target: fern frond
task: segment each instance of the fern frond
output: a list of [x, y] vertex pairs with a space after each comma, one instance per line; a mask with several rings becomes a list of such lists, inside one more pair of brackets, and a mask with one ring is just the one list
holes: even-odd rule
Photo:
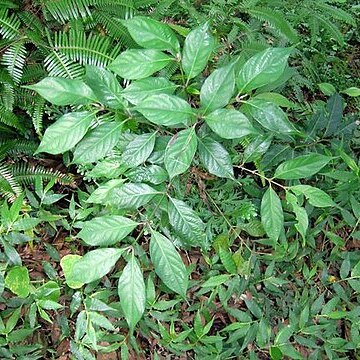
[[36, 17], [33, 13], [26, 11], [21, 11], [23, 12], [18, 12], [17, 15], [23, 24], [25, 24], [27, 29], [37, 32], [39, 34], [44, 35], [44, 25], [37, 16]]
[[42, 78], [46, 75], [46, 71], [44, 69], [41, 64], [33, 64], [25, 67], [23, 73], [22, 79], [22, 83], [34, 82], [37, 80]]
[[6, 156], [12, 156], [20, 154], [29, 155], [33, 155], [38, 146], [38, 144], [34, 142], [29, 140], [15, 139], [9, 139], [7, 140], [1, 140], [0, 143], [0, 158], [2, 158]]
[[4, 38], [9, 39], [16, 39], [20, 34], [19, 29], [21, 25], [21, 22], [16, 15], [17, 14], [13, 14], [9, 15], [9, 11], [6, 9], [1, 9], [0, 7], [0, 33]]
[[15, 178], [11, 170], [10, 166], [4, 163], [0, 163], [0, 193], [7, 197], [15, 197], [19, 196], [22, 192], [21, 186], [19, 184]]
[[356, 21], [352, 15], [344, 10], [338, 7], [332, 6], [323, 2], [319, 1], [314, 1], [313, 5], [317, 8], [323, 13], [327, 15], [327, 17], [336, 19], [340, 21], [344, 22], [350, 25], [356, 26]]
[[44, 60], [44, 64], [45, 68], [48, 73], [48, 76], [55, 77], [63, 77], [73, 79], [80, 78], [84, 75], [84, 70], [81, 65], [78, 64], [69, 59], [64, 55], [55, 51], [51, 51], [48, 55]]
[[26, 59], [26, 50], [24, 42], [17, 42], [7, 48], [2, 57], [1, 61], [2, 65], [6, 66], [8, 72], [12, 78], [15, 84], [20, 84]]
[[3, 106], [4, 104], [5, 109], [12, 111], [15, 101], [15, 91], [14, 86], [8, 83], [5, 83], [0, 86], [1, 99]]
[[23, 125], [16, 115], [11, 111], [7, 109], [2, 105], [0, 103], [0, 122], [4, 123], [6, 125], [14, 128], [22, 132], [24, 132], [24, 127]]
[[9, 8], [14, 9], [18, 8], [18, 5], [13, 2], [15, 1], [9, 0], [0, 0], [0, 7], [3, 8]]
[[45, 99], [39, 96], [36, 97], [35, 105], [32, 111], [31, 116], [34, 128], [37, 134], [41, 136], [42, 135], [43, 123], [43, 119], [45, 103], [46, 103]]
[[328, 19], [323, 16], [318, 14], [314, 14], [314, 15], [320, 22], [322, 26], [330, 36], [342, 46], [344, 46], [344, 37], [343, 35], [337, 26]]

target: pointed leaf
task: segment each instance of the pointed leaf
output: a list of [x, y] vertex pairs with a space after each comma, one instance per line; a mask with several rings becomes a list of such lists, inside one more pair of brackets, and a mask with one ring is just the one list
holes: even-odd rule
[[70, 287], [70, 288], [75, 289], [81, 288], [84, 284], [85, 283], [74, 281], [71, 278], [71, 277], [73, 269], [75, 263], [81, 259], [81, 255], [72, 254], [68, 254], [61, 258], [60, 264], [64, 274], [66, 284]]
[[310, 204], [316, 207], [332, 207], [336, 206], [336, 204], [331, 198], [331, 197], [322, 190], [308, 185], [296, 185], [289, 188], [297, 195], [302, 194], [308, 199]]
[[11, 290], [15, 294], [21, 298], [25, 298], [29, 295], [30, 289], [30, 281], [28, 269], [24, 266], [19, 266], [13, 268], [9, 270], [5, 278], [5, 287]]

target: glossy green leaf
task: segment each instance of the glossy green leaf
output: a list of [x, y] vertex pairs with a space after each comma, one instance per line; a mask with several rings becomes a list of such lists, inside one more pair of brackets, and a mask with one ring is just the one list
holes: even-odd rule
[[342, 91], [341, 92], [351, 97], [359, 97], [360, 95], [360, 88], [356, 87], [350, 87]]
[[182, 56], [182, 66], [185, 73], [188, 79], [192, 79], [204, 70], [211, 55], [214, 49], [215, 45], [215, 41], [214, 37], [210, 34], [209, 29], [208, 23], [205, 24], [196, 28], [189, 33], [186, 38], [184, 44]]
[[77, 282], [87, 284], [100, 279], [108, 273], [109, 273], [116, 263], [120, 257], [124, 250], [115, 248], [105, 248], [103, 249], [98, 249], [87, 252], [83, 257], [74, 263], [73, 268], [68, 280], [72, 282]]
[[228, 109], [218, 109], [211, 113], [206, 116], [205, 119], [206, 122], [211, 129], [221, 137], [225, 139], [230, 139], [241, 138], [248, 135], [253, 134], [258, 134], [258, 132], [252, 125], [246, 116], [242, 113], [236, 110]]
[[233, 95], [235, 87], [235, 76], [233, 63], [228, 65], [220, 68], [211, 73], [211, 75], [206, 79], [201, 88], [200, 95], [200, 104], [202, 108], [204, 113], [208, 113], [223, 107], [228, 104], [230, 100]]
[[28, 269], [24, 266], [19, 266], [13, 268], [9, 270], [5, 278], [5, 287], [9, 289], [20, 298], [25, 298], [29, 295], [30, 289], [30, 281]]
[[149, 182], [153, 184], [160, 184], [168, 180], [168, 175], [167, 171], [163, 168], [157, 165], [147, 165], [149, 166], [144, 166], [135, 168], [131, 170], [126, 174], [129, 179], [133, 182]]
[[268, 84], [277, 80], [281, 76], [285, 69], [287, 62], [289, 56], [293, 50], [292, 48], [269, 48], [255, 55], [246, 62], [240, 70], [236, 80], [237, 86], [240, 93], [245, 93], [257, 88]]
[[78, 234], [79, 238], [89, 245], [94, 246], [107, 246], [112, 245], [120, 241], [130, 233], [136, 228], [138, 224], [132, 220], [122, 216], [116, 215], [108, 215], [106, 216], [98, 217], [89, 221], [84, 222], [82, 229]]
[[332, 94], [336, 93], [336, 89], [332, 84], [328, 83], [320, 83], [318, 84], [319, 88], [324, 95], [329, 96], [334, 95]]
[[273, 177], [288, 180], [295, 179], [299, 179], [309, 177], [317, 173], [330, 162], [333, 158], [320, 154], [314, 153], [311, 153], [286, 161], [278, 166]]
[[171, 50], [175, 54], [179, 51], [180, 47], [179, 43], [175, 34], [171, 28], [168, 25], [150, 18], [151, 17], [137, 16], [123, 22], [133, 39], [141, 46], [148, 49], [167, 50]]
[[48, 101], [55, 105], [61, 106], [68, 105], [79, 105], [88, 104], [95, 101], [96, 97], [90, 87], [86, 85], [83, 81], [75, 79], [69, 79], [57, 77], [47, 77], [34, 85], [24, 86], [28, 89], [35, 90], [37, 93]]
[[253, 99], [248, 101], [244, 107], [249, 113], [260, 125], [269, 130], [275, 133], [287, 134], [292, 133], [296, 133], [297, 131], [293, 124], [289, 120], [287, 116], [280, 107], [271, 102], [259, 99]]
[[227, 281], [231, 278], [231, 275], [229, 274], [223, 274], [221, 275], [213, 276], [206, 281], [200, 286], [202, 287], [206, 287], [213, 288], [218, 286], [226, 282]]
[[296, 195], [303, 194], [308, 200], [310, 204], [316, 207], [332, 207], [336, 206], [336, 204], [331, 198], [331, 197], [322, 190], [308, 185], [298, 185], [290, 187], [290, 190], [294, 192]]
[[118, 281], [118, 294], [120, 298], [120, 304], [131, 332], [133, 331], [136, 325], [142, 317], [145, 310], [146, 298], [145, 285], [142, 272], [133, 254], [125, 267]]
[[194, 127], [188, 129], [182, 130], [175, 134], [170, 140], [166, 148], [164, 161], [165, 167], [171, 179], [177, 175], [184, 173], [190, 166], [196, 151], [197, 147], [197, 138]]
[[154, 123], [158, 125], [163, 125], [167, 126], [180, 124], [182, 123], [186, 124], [191, 117], [195, 115], [190, 105], [184, 100], [178, 97], [173, 95], [163, 94], [158, 94], [146, 98], [134, 108], [141, 113], [145, 118]]
[[75, 289], [81, 288], [84, 284], [84, 283], [72, 280], [71, 277], [73, 269], [75, 263], [81, 259], [81, 255], [72, 254], [68, 254], [61, 258], [60, 264], [64, 274], [66, 284], [70, 287], [70, 288]]
[[221, 144], [210, 137], [203, 138], [198, 138], [198, 146], [199, 156], [202, 162], [206, 168], [210, 173], [220, 177], [230, 178], [234, 178], [233, 168], [230, 155], [226, 150]]
[[86, 202], [91, 203], [99, 203], [97, 204], [105, 203], [108, 198], [112, 196], [112, 191], [113, 189], [121, 187], [125, 181], [125, 179], [112, 179], [105, 183], [100, 186], [92, 192], [90, 196], [86, 201]]
[[68, 113], [62, 116], [54, 123], [47, 128], [40, 144], [36, 152], [46, 152], [52, 154], [61, 154], [71, 149], [83, 138], [91, 124], [95, 119], [95, 113], [85, 111], [83, 112], [76, 112]]
[[302, 207], [299, 206], [297, 200], [296, 196], [288, 192], [286, 194], [286, 198], [287, 202], [291, 204], [293, 212], [295, 213], [296, 218], [297, 222], [295, 225], [295, 227], [302, 237], [303, 241], [305, 241], [306, 233], [309, 225], [309, 221], [308, 216], [306, 210]]
[[137, 80], [133, 82], [127, 87], [122, 91], [122, 96], [130, 102], [136, 106], [146, 98], [152, 95], [165, 94], [171, 95], [176, 91], [177, 85], [170, 81], [165, 78], [159, 77], [149, 77], [149, 78]]
[[123, 78], [128, 79], [140, 79], [145, 78], [151, 75], [160, 70], [170, 63], [173, 59], [172, 57], [158, 50], [152, 49], [129, 49], [120, 54], [108, 67], [112, 71], [119, 75]]
[[115, 76], [110, 72], [102, 68], [91, 65], [86, 65], [86, 74], [85, 81], [94, 93], [97, 99], [100, 103], [113, 109], [118, 109], [124, 107], [124, 100], [122, 97], [122, 88], [119, 83]]
[[79, 164], [85, 164], [94, 162], [106, 156], [113, 148], [119, 140], [121, 134], [122, 128], [122, 123], [113, 122], [109, 122], [100, 125], [86, 135], [79, 143], [76, 147], [74, 151], [74, 157], [73, 162]]
[[136, 136], [126, 147], [122, 154], [121, 159], [124, 164], [130, 168], [138, 166], [146, 161], [151, 154], [154, 148], [157, 132], [147, 133], [140, 135]]
[[273, 135], [269, 135], [267, 136], [259, 136], [257, 137], [247, 145], [244, 151], [243, 156], [243, 161], [244, 163], [256, 161], [256, 160], [260, 159], [262, 155], [266, 153], [269, 148], [271, 144], [273, 139]]
[[186, 268], [181, 258], [172, 242], [167, 238], [158, 232], [153, 231], [151, 235], [150, 246], [150, 254], [156, 273], [166, 286], [186, 299], [186, 293], [188, 286], [188, 276]]
[[171, 198], [170, 197], [168, 207], [168, 212], [170, 224], [174, 227], [175, 230], [185, 237], [186, 243], [192, 246], [201, 247], [205, 246], [205, 240], [204, 225], [196, 212], [192, 209], [184, 202], [180, 200]]
[[278, 196], [274, 190], [270, 186], [264, 194], [261, 203], [261, 221], [265, 231], [269, 238], [275, 242], [278, 240], [284, 226], [284, 216], [282, 207], [281, 202]]

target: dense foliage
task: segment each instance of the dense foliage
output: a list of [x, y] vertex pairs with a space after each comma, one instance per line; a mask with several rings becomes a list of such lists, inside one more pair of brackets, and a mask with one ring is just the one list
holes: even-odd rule
[[356, 37], [359, 29], [356, 17], [359, 7], [345, 1], [296, 1], [228, 0], [199, 1], [85, 0], [9, 1], [0, 1], [1, 66], [0, 71], [0, 190], [2, 195], [0, 237], [0, 357], [6, 359], [78, 359], [113, 358], [266, 359], [342, 359], [359, 357], [360, 338], [359, 307], [360, 279], [360, 179], [358, 112], [359, 82]]

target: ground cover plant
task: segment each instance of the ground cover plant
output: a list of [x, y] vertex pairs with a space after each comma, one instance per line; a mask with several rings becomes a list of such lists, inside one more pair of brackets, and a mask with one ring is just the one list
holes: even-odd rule
[[[35, 41], [17, 37], [28, 25], [13, 1], [4, 1], [1, 28], [4, 39], [2, 97], [6, 116], [0, 173], [3, 198], [1, 206], [0, 329], [1, 358], [32, 359], [235, 359], [337, 359], [358, 358], [360, 341], [359, 315], [360, 267], [359, 239], [360, 197], [359, 138], [356, 82], [333, 83], [330, 75], [319, 84], [310, 82], [316, 92], [297, 97], [294, 78], [304, 75], [304, 47], [293, 40], [248, 51], [225, 51], [216, 21], [193, 23], [194, 13], [183, 1], [179, 2], [190, 24], [158, 21], [161, 14], [171, 15], [173, 2], [89, 1], [57, 1], [31, 4], [45, 16], [40, 21], [57, 20]], [[17, 45], [28, 50], [24, 67], [35, 65], [41, 69], [37, 76], [27, 78], [9, 65], [9, 49]], [[289, 26], [277, 22], [280, 33], [300, 25], [289, 16]], [[355, 19], [340, 12], [343, 22], [355, 26]], [[222, 2], [217, 1], [203, 6], [216, 12]], [[254, 14], [260, 8], [248, 3]], [[317, 29], [327, 39], [330, 33]], [[234, 19], [226, 14], [225, 18], [230, 24]], [[53, 71], [60, 64], [64, 71]]]

